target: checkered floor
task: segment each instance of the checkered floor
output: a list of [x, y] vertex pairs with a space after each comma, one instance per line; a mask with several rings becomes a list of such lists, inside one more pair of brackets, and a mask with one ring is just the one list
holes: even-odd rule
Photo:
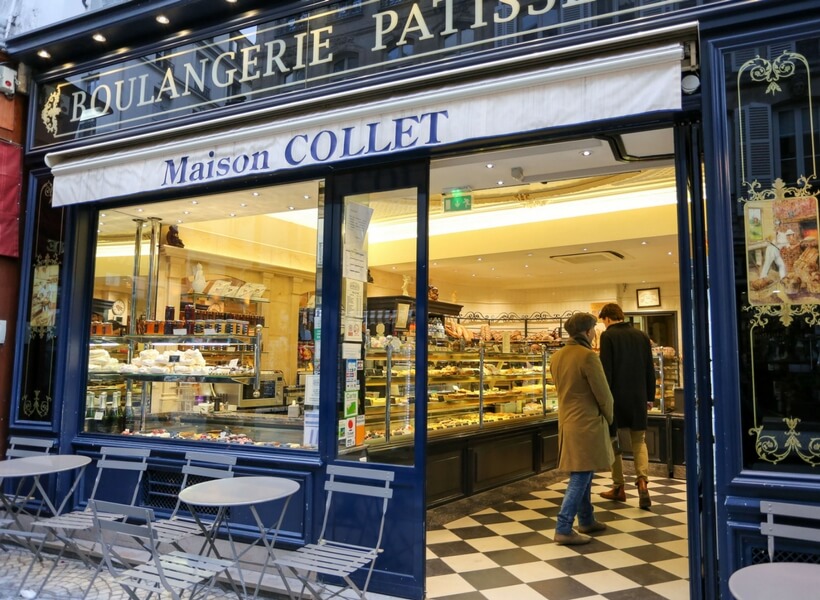
[[604, 500], [597, 495], [609, 488], [610, 479], [595, 475], [592, 490], [596, 519], [607, 524], [609, 529], [593, 535], [593, 542], [582, 546], [564, 546], [553, 543], [556, 520], [567, 481], [556, 482], [542, 490], [525, 493], [428, 531], [427, 542], [427, 598], [441, 600], [533, 600], [546, 598], [550, 600], [644, 600], [657, 599], [684, 600], [689, 599], [686, 494], [685, 480], [650, 477], [651, 510], [639, 510], [634, 478], [627, 478], [627, 503]]

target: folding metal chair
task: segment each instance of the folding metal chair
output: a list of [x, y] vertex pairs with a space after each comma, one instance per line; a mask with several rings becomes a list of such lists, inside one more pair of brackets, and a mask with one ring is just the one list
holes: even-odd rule
[[[212, 590], [218, 575], [226, 571], [233, 565], [232, 561], [178, 551], [162, 554], [159, 550], [159, 536], [156, 530], [153, 509], [95, 500], [90, 502], [102, 550], [103, 562], [114, 579], [131, 598], [138, 599], [138, 589], [159, 595], [166, 592], [175, 600], [181, 599], [184, 593], [190, 590], [192, 599], [197, 595], [197, 587], [201, 586], [203, 598]], [[134, 564], [132, 560], [124, 556], [119, 545], [124, 537], [138, 540], [151, 556], [144, 562]], [[123, 514], [126, 520], [114, 521], [97, 517], [106, 514]]]
[[[324, 518], [318, 541], [300, 548], [293, 554], [276, 558], [276, 564], [288, 568], [303, 583], [302, 594], [306, 588], [314, 599], [334, 597], [349, 588], [361, 599], [365, 599], [377, 556], [383, 551], [381, 546], [388, 503], [393, 494], [392, 483], [395, 475], [393, 471], [334, 465], [327, 468], [328, 478], [324, 486], [327, 493]], [[350, 510], [334, 512], [338, 496], [347, 497], [347, 507], [355, 507], [357, 523], [350, 523]], [[318, 575], [341, 578], [347, 586], [334, 591], [328, 582], [317, 581]], [[350, 577], [361, 569], [367, 569], [367, 575], [360, 589]], [[343, 526], [338, 526], [335, 517], [339, 514], [345, 514], [349, 517]], [[351, 543], [350, 538], [355, 532], [358, 543]], [[375, 530], [365, 525], [377, 523], [379, 527]]]
[[[233, 468], [236, 463], [236, 456], [192, 451], [185, 454], [186, 462], [182, 469], [183, 477], [180, 489], [184, 489], [189, 485], [210, 479], [225, 478], [230, 478], [234, 476]], [[201, 520], [199, 524], [194, 518], [179, 513], [188, 509], [178, 497], [170, 518], [157, 520], [153, 525], [153, 529], [156, 533], [161, 544], [167, 543], [172, 545], [178, 550], [182, 550], [180, 542], [184, 539], [208, 532], [213, 525], [213, 521]]]
[[[97, 472], [92, 490], [89, 497], [89, 503], [95, 500], [103, 478], [112, 485], [122, 488], [126, 483], [124, 472], [136, 473], [130, 499], [130, 505], [134, 505], [139, 497], [143, 475], [148, 466], [147, 460], [150, 454], [150, 449], [102, 447], [100, 458], [96, 461]], [[61, 545], [54, 567], [68, 549], [76, 555], [88, 566], [92, 567], [92, 561], [89, 555], [91, 548], [87, 550], [80, 545], [76, 536], [79, 532], [92, 530], [94, 526], [94, 516], [89, 504], [84, 510], [78, 510], [47, 518], [37, 520], [32, 523], [33, 527], [46, 529]], [[123, 518], [122, 514], [112, 513], [110, 514], [98, 514], [97, 519], [118, 520]], [[53, 566], [41, 583], [38, 593], [41, 592], [53, 571]], [[48, 539], [46, 537], [40, 544], [35, 555], [40, 559], [42, 548]], [[34, 565], [33, 560], [23, 578], [24, 584]]]
[[[22, 529], [19, 519], [19, 514], [30, 514], [26, 509], [27, 503], [33, 499], [36, 487], [33, 481], [29, 481], [30, 487], [24, 492], [28, 478], [20, 478], [14, 491], [9, 493], [3, 493], [0, 497], [6, 518], [0, 519], [0, 526], [6, 526], [13, 522]], [[34, 438], [21, 436], [11, 436], [9, 440], [9, 446], [6, 452], [6, 459], [12, 459], [49, 454], [56, 447], [57, 439]], [[0, 486], [4, 485], [2, 479], [0, 479]]]

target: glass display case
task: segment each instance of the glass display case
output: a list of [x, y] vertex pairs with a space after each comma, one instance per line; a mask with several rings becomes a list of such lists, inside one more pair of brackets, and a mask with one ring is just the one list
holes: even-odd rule
[[657, 347], [652, 350], [655, 368], [656, 382], [656, 390], [654, 402], [649, 412], [664, 414], [676, 410], [675, 389], [678, 385], [679, 371], [678, 359], [673, 348], [669, 347]]
[[[547, 368], [547, 352], [533, 353], [509, 353], [491, 352], [482, 347], [475, 351], [457, 352], [436, 351], [428, 353], [428, 435], [443, 436], [450, 432], [482, 429], [529, 419], [540, 419], [557, 410], [557, 398]], [[365, 444], [386, 443], [412, 437], [415, 405], [415, 379], [413, 351], [388, 347], [368, 350], [365, 365]]]

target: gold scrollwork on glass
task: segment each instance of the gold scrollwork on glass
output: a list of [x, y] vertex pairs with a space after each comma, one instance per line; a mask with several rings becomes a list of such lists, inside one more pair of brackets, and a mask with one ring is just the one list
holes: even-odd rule
[[[785, 51], [773, 61], [757, 56], [742, 65], [737, 76], [739, 128], [739, 147], [742, 184], [748, 194], [738, 200], [744, 204], [744, 224], [748, 294], [748, 305], [743, 309], [750, 314], [750, 348], [751, 364], [755, 365], [755, 332], [776, 325], [788, 328], [798, 319], [810, 327], [820, 324], [820, 255], [818, 251], [818, 200], [813, 185], [817, 176], [810, 69], [808, 60], [803, 55], [790, 51]], [[808, 87], [807, 99], [810, 165], [810, 173], [799, 178], [794, 186], [787, 185], [781, 178], [775, 178], [770, 187], [746, 179], [746, 142], [744, 138], [744, 90], [751, 97], [759, 96], [759, 85], [766, 84], [765, 94], [775, 96], [783, 92], [782, 81], [801, 74], [803, 66]], [[754, 365], [751, 374], [753, 425], [747, 432], [755, 438], [755, 451], [761, 460], [775, 464], [789, 457], [796, 457], [812, 466], [820, 465], [820, 439], [814, 431], [804, 432], [799, 431], [801, 419], [790, 414], [786, 407], [786, 417], [762, 417], [758, 407]], [[757, 157], [750, 156], [750, 164]]]

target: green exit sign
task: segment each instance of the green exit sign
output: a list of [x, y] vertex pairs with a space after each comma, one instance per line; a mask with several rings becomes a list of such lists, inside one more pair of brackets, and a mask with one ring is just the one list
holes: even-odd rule
[[471, 210], [472, 206], [472, 196], [470, 193], [457, 191], [453, 191], [444, 195], [443, 201], [444, 203], [444, 212], [465, 211]]

